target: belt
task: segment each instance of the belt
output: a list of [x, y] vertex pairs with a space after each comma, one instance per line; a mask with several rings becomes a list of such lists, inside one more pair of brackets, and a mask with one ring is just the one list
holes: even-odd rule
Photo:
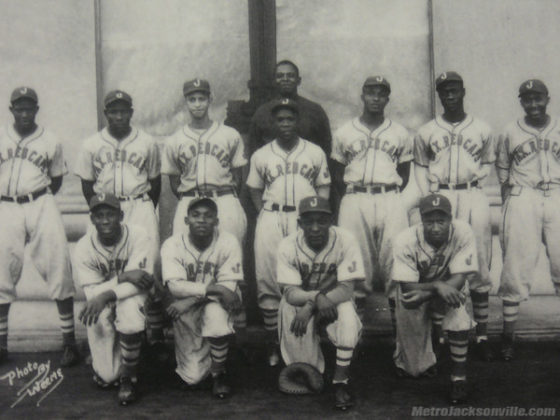
[[460, 184], [439, 184], [439, 189], [452, 190], [462, 190], [469, 189], [478, 185], [478, 180], [474, 181]]
[[291, 212], [296, 211], [296, 206], [280, 205], [276, 203], [274, 203], [270, 206], [270, 210], [272, 211], [276, 211]]
[[121, 196], [117, 197], [119, 201], [130, 201], [142, 198], [146, 200], [149, 199], [149, 195], [147, 193], [143, 193], [145, 194], [142, 194], [134, 196]]
[[19, 204], [27, 203], [35, 200], [48, 192], [48, 188], [46, 187], [42, 189], [32, 193], [26, 195], [16, 196], [0, 196], [0, 201], [15, 202]]
[[357, 192], [374, 194], [383, 193], [394, 191], [399, 189], [398, 185], [394, 184], [389, 185], [371, 186], [360, 186], [354, 185], [349, 187], [347, 191], [349, 193], [355, 193]]
[[181, 197], [203, 197], [207, 198], [218, 197], [231, 194], [237, 197], [236, 191], [233, 188], [230, 187], [226, 188], [212, 190], [202, 191], [196, 189], [192, 189], [188, 191], [179, 193]]

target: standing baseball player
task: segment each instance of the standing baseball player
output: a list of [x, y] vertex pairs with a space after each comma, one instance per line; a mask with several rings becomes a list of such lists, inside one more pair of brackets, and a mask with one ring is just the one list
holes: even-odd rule
[[550, 100], [547, 87], [541, 80], [531, 79], [524, 82], [519, 89], [520, 103], [525, 112], [525, 116], [507, 126], [498, 141], [497, 174], [502, 187], [503, 206], [502, 211], [501, 239], [504, 259], [499, 294], [503, 301], [503, 317], [502, 356], [504, 360], [511, 360], [514, 355], [513, 343], [520, 302], [528, 299], [541, 246], [545, 245], [550, 264], [550, 275], [558, 295], [560, 288], [560, 182], [560, 124], [558, 119], [547, 114], [547, 106]]
[[335, 162], [333, 179], [337, 184], [337, 190], [344, 194], [340, 206], [338, 221], [340, 226], [352, 232], [358, 241], [362, 252], [365, 270], [365, 281], [358, 284], [355, 292], [358, 309], [363, 315], [365, 298], [371, 293], [374, 287], [374, 275], [379, 280], [379, 284], [389, 299], [392, 317], [394, 319], [394, 291], [390, 281], [392, 260], [391, 243], [395, 235], [407, 227], [407, 210], [402, 202], [399, 191], [407, 185], [412, 157], [412, 141], [406, 129], [383, 114], [388, 101], [391, 90], [389, 82], [381, 75], [366, 78], [362, 88], [363, 111], [361, 116], [353, 119], [338, 129], [334, 135], [332, 157]]
[[167, 312], [173, 319], [177, 373], [182, 380], [192, 386], [198, 384], [211, 374], [213, 382], [213, 395], [219, 398], [225, 398], [232, 392], [226, 374], [226, 364], [228, 352], [228, 337], [235, 332], [233, 325], [234, 314], [242, 309], [238, 285], [243, 279], [243, 272], [241, 262], [241, 249], [239, 243], [233, 235], [223, 230], [218, 230], [218, 206], [211, 198], [198, 197], [190, 201], [184, 220], [189, 229], [180, 230], [164, 242], [161, 252], [164, 283], [176, 300], [168, 306]]
[[478, 271], [477, 254], [474, 233], [470, 226], [462, 220], [452, 220], [452, 210], [450, 201], [442, 194], [431, 194], [421, 199], [420, 206], [421, 223], [413, 226], [400, 233], [396, 238], [393, 249], [394, 259], [392, 277], [393, 281], [398, 282], [396, 315], [397, 325], [397, 343], [394, 359], [398, 372], [416, 377], [425, 374], [429, 376], [433, 375], [436, 361], [431, 339], [431, 320], [427, 312], [436, 311], [443, 315], [442, 326], [448, 333], [451, 357], [451, 402], [455, 404], [465, 401], [467, 394], [466, 366], [468, 345], [468, 332], [475, 325], [465, 307], [468, 290], [467, 280]]
[[11, 303], [16, 299], [15, 287], [21, 276], [24, 259], [24, 250], [27, 245], [36, 268], [47, 284], [49, 296], [56, 301], [63, 338], [63, 354], [60, 364], [64, 367], [78, 363], [79, 357], [75, 342], [73, 300], [74, 288], [66, 236], [62, 219], [55, 202], [54, 196], [61, 188], [63, 177], [67, 172], [61, 143], [56, 136], [34, 122], [39, 109], [37, 93], [30, 87], [19, 87], [12, 92], [10, 110], [14, 118], [14, 125], [3, 128], [0, 134], [0, 230], [3, 239], [0, 245], [0, 364], [7, 358], [8, 316]]
[[297, 103], [290, 99], [277, 100], [271, 109], [272, 115], [278, 135], [276, 139], [256, 151], [251, 158], [250, 170], [247, 181], [252, 200], [259, 213], [256, 228], [254, 245], [258, 303], [263, 315], [265, 329], [267, 333], [268, 362], [272, 367], [279, 363], [278, 345], [278, 308], [281, 297], [281, 293], [276, 280], [276, 262], [278, 245], [282, 239], [297, 229], [297, 205], [302, 198], [313, 195], [319, 195], [328, 199], [330, 184], [330, 176], [325, 153], [316, 145], [299, 137], [297, 133], [298, 109]]
[[[454, 216], [470, 224], [475, 234], [479, 265], [479, 274], [469, 279], [469, 286], [476, 326], [476, 352], [482, 360], [491, 361], [494, 357], [487, 338], [489, 292], [491, 288], [490, 271], [492, 239], [489, 201], [482, 189], [482, 185], [496, 159], [495, 145], [490, 127], [484, 122], [465, 112], [463, 104], [465, 93], [462, 77], [455, 72], [449, 71], [441, 74], [436, 80], [436, 89], [445, 112], [420, 128], [415, 140], [415, 176], [422, 195], [438, 191], [449, 199], [454, 210]], [[436, 312], [434, 316], [434, 339], [436, 343], [442, 343], [441, 324], [443, 315]]]
[[353, 405], [353, 398], [348, 386], [350, 365], [354, 349], [360, 336], [362, 324], [356, 312], [353, 300], [353, 290], [355, 281], [363, 281], [364, 275], [362, 256], [354, 236], [349, 232], [341, 228], [333, 226], [332, 214], [328, 200], [319, 196], [312, 196], [303, 199], [299, 204], [299, 229], [281, 241], [278, 252], [277, 278], [284, 291], [279, 310], [279, 334], [282, 357], [286, 365], [298, 362], [308, 363], [323, 373], [325, 364], [320, 347], [319, 329], [325, 327], [329, 340], [336, 346], [336, 365], [333, 379], [335, 407], [344, 410]]
[[89, 203], [90, 217], [95, 229], [90, 229], [79, 241], [76, 247], [74, 257], [76, 278], [83, 288], [87, 301], [79, 316], [81, 321], [87, 326], [88, 341], [92, 357], [92, 365], [94, 372], [94, 380], [100, 388], [106, 388], [116, 383], [119, 384], [118, 400], [121, 405], [126, 405], [136, 400], [136, 392], [135, 388], [142, 336], [145, 326], [144, 306], [148, 291], [153, 285], [153, 256], [150, 243], [145, 232], [141, 227], [122, 223], [124, 217], [119, 199], [113, 194], [100, 193], [91, 197]]
[[[107, 127], [85, 140], [75, 166], [75, 172], [81, 179], [83, 195], [88, 203], [96, 193], [111, 193], [119, 198], [124, 215], [124, 223], [128, 225], [141, 225], [146, 231], [154, 259], [158, 267], [159, 253], [159, 226], [156, 210], [161, 189], [160, 156], [158, 147], [153, 137], [130, 124], [133, 113], [132, 98], [127, 92], [115, 90], [108, 93], [104, 100], [104, 113], [107, 120]], [[163, 313], [158, 302], [152, 303], [150, 299], [147, 309], [148, 326], [150, 330], [150, 339], [154, 344], [163, 342]], [[159, 277], [159, 269], [156, 269], [156, 276]]]

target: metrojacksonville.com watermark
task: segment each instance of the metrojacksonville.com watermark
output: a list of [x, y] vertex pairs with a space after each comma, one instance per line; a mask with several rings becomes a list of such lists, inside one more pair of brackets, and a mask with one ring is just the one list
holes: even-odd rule
[[474, 407], [470, 406], [464, 407], [451, 406], [447, 407], [437, 407], [413, 406], [411, 412], [411, 416], [426, 417], [515, 417], [556, 417], [556, 408], [550, 407], [530, 407], [532, 408], [514, 406], [500, 407]]

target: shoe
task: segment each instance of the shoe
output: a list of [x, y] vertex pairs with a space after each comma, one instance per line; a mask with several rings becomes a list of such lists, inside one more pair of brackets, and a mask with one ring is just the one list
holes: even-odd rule
[[147, 352], [151, 361], [152, 361], [159, 366], [165, 366], [170, 363], [171, 358], [172, 360], [171, 353], [167, 346], [164, 342], [158, 341], [160, 342], [155, 342], [149, 345]]
[[273, 367], [278, 365], [280, 362], [280, 357], [279, 344], [277, 343], [271, 343], [268, 345], [267, 352], [267, 358], [269, 366]]
[[503, 342], [502, 344], [501, 355], [503, 360], [506, 361], [511, 361], [514, 357], [514, 352], [513, 343], [509, 342]]
[[432, 378], [436, 376], [437, 376], [437, 367], [436, 365], [432, 365], [432, 366], [420, 374], [421, 377]]
[[494, 360], [495, 356], [490, 344], [487, 340], [482, 340], [476, 344], [475, 347], [475, 352], [481, 361], [490, 362]]
[[211, 376], [209, 375], [205, 378], [199, 382], [195, 384], [189, 384], [186, 382], [179, 376], [176, 373], [175, 375], [179, 390], [190, 392], [195, 391], [206, 391], [212, 389], [213, 385], [211, 380]]
[[60, 367], [68, 367], [76, 365], [80, 361], [81, 357], [78, 351], [76, 344], [67, 344], [63, 346], [63, 353], [60, 362]]
[[231, 391], [231, 387], [229, 386], [225, 372], [221, 372], [213, 377], [213, 383], [212, 394], [216, 397], [220, 399], [225, 399], [230, 395]]
[[466, 402], [467, 398], [467, 380], [461, 380], [452, 382], [452, 387], [451, 391], [450, 398], [452, 404], [458, 404]]
[[7, 360], [8, 356], [8, 350], [4, 348], [0, 348], [0, 365]]
[[101, 389], [108, 389], [112, 387], [116, 387], [119, 386], [119, 381], [115, 381], [111, 383], [106, 382], [95, 372], [93, 372], [93, 380], [97, 387]]
[[350, 408], [354, 405], [354, 399], [351, 393], [349, 385], [346, 383], [335, 383], [334, 386], [334, 393], [335, 407], [336, 409], [344, 411]]
[[130, 404], [136, 401], [137, 397], [136, 392], [135, 385], [130, 377], [121, 377], [120, 381], [120, 385], [118, 393], [118, 399], [120, 405], [125, 406]]

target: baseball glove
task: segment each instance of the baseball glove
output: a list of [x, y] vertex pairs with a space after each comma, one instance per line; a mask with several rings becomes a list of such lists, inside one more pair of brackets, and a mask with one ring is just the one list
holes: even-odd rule
[[291, 394], [300, 395], [316, 393], [320, 393], [325, 385], [321, 373], [314, 367], [306, 363], [292, 363], [284, 368], [280, 373], [278, 381], [279, 390], [284, 393]]

